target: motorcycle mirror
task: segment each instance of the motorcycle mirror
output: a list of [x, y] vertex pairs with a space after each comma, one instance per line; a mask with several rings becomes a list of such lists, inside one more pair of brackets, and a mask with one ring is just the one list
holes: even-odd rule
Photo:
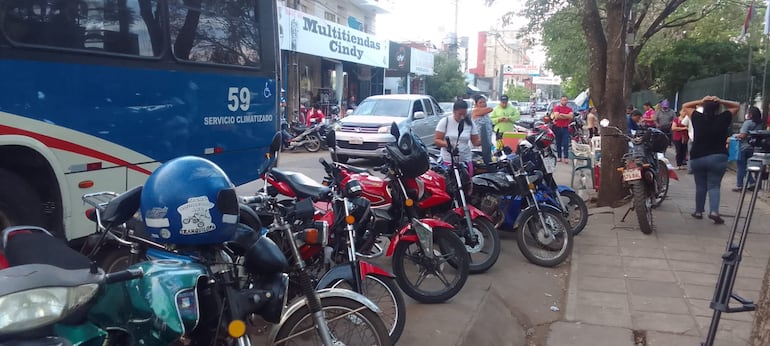
[[281, 132], [276, 132], [273, 137], [269, 148], [269, 153], [274, 156], [280, 149], [282, 145], [282, 136]]
[[600, 121], [600, 126], [605, 127], [609, 126], [610, 123], [608, 119], [605, 118]]
[[391, 125], [390, 133], [393, 135], [397, 142], [400, 137], [400, 130], [398, 126], [394, 121]]

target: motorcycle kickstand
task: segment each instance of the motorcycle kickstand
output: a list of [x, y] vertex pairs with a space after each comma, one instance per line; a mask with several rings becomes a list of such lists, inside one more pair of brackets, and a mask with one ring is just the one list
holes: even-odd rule
[[629, 215], [629, 213], [635, 209], [633, 205], [634, 204], [632, 204], [625, 213], [621, 219], [621, 222], [625, 222], [625, 218]]

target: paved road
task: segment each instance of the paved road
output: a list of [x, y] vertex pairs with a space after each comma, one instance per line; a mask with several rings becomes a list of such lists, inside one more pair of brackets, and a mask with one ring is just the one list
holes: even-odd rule
[[[501, 235], [503, 251], [497, 263], [489, 272], [472, 276], [459, 294], [447, 303], [432, 305], [420, 304], [407, 297], [407, 324], [399, 345], [527, 345], [527, 330], [531, 328], [529, 344], [542, 345], [549, 324], [562, 318], [562, 312], [566, 306], [565, 292], [569, 265], [564, 264], [557, 268], [544, 268], [530, 264], [521, 254], [511, 233], [505, 233]], [[324, 172], [317, 160], [322, 157], [331, 160], [328, 153], [308, 153], [301, 151], [281, 153], [278, 166], [282, 169], [301, 172], [318, 181], [322, 179]], [[262, 183], [251, 183], [238, 188], [240, 193], [254, 192]], [[368, 160], [351, 160], [351, 164], [371, 168], [379, 162]], [[389, 259], [381, 259], [379, 264], [387, 269], [391, 268]], [[551, 311], [552, 306], [558, 307], [560, 311], [556, 312]]]

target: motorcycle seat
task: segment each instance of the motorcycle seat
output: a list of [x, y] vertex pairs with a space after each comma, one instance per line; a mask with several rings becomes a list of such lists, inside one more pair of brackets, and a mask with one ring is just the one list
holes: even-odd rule
[[79, 269], [86, 269], [90, 268], [91, 260], [86, 256], [71, 248], [62, 240], [54, 237], [47, 233], [39, 231], [37, 227], [33, 227], [28, 230], [21, 229], [10, 234], [4, 246], [4, 252], [8, 263], [10, 267], [28, 264], [45, 264], [68, 270]]
[[277, 181], [287, 183], [294, 192], [298, 198], [310, 198], [314, 200], [328, 200], [331, 196], [331, 188], [322, 185], [304, 174], [296, 172], [287, 172], [277, 169], [272, 169], [271, 174]]
[[370, 174], [371, 176], [371, 172], [368, 169], [359, 167], [341, 164], [340, 165], [342, 166], [347, 170], [354, 173], [363, 173]]

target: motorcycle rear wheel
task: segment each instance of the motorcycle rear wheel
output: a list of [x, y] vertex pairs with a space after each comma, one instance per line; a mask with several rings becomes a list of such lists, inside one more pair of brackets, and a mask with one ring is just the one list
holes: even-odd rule
[[[376, 274], [367, 274], [364, 281], [361, 294], [368, 298], [382, 310], [380, 314], [389, 332], [392, 344], [396, 344], [403, 332], [406, 320], [406, 308], [404, 298], [397, 284], [393, 278]], [[339, 280], [330, 287], [335, 288], [353, 289], [353, 284], [343, 280]], [[384, 291], [385, 295], [375, 295], [373, 291], [379, 286]]]
[[[470, 258], [463, 242], [452, 230], [436, 227], [433, 231], [433, 247], [434, 255], [432, 259], [427, 257], [418, 243], [414, 242], [401, 241], [397, 244], [392, 257], [393, 270], [401, 290], [406, 294], [417, 301], [430, 304], [444, 302], [452, 298], [462, 289], [469, 275], [469, 266]], [[432, 276], [439, 284], [443, 284], [444, 288], [437, 290], [426, 290], [420, 288], [428, 276]], [[407, 272], [407, 261], [411, 262], [417, 270], [418, 277], [416, 282], [409, 281], [410, 276]], [[452, 281], [447, 280], [445, 271], [452, 271], [456, 273]]]
[[653, 199], [647, 191], [645, 184], [640, 180], [632, 182], [631, 186], [633, 197], [633, 204], [641, 231], [645, 234], [651, 234], [654, 230], [654, 226], [652, 210], [654, 203]]
[[316, 134], [309, 134], [305, 140], [305, 144], [304, 145], [305, 149], [309, 152], [318, 152], [321, 146], [321, 141], [318, 135]]
[[[560, 193], [560, 195], [567, 208], [565, 217], [569, 224], [573, 235], [577, 235], [584, 229], [587, 224], [588, 216], [588, 210], [585, 202], [575, 191], [565, 191]], [[567, 198], [567, 202], [563, 200]]]
[[[517, 245], [524, 256], [532, 263], [540, 266], [549, 267], [553, 267], [558, 265], [565, 261], [571, 254], [573, 246], [573, 236], [569, 224], [563, 216], [560, 210], [554, 208], [541, 206], [540, 211], [547, 225], [542, 225], [538, 211], [535, 207], [530, 207], [522, 211], [518, 219], [519, 226], [516, 235]], [[545, 231], [551, 232], [551, 228], [557, 228], [554, 240], [548, 240], [543, 237], [541, 233]], [[533, 250], [542, 250], [543, 254], [537, 253]], [[535, 249], [529, 247], [530, 242]], [[549, 227], [546, 231], [542, 227]]]
[[[379, 315], [361, 303], [352, 299], [340, 297], [326, 297], [321, 299], [322, 310], [325, 315], [330, 332], [335, 340], [347, 345], [391, 345], [391, 341], [385, 324]], [[321, 345], [322, 341], [317, 333], [309, 306], [305, 305], [286, 318], [276, 335], [273, 345]], [[347, 331], [339, 331], [345, 326], [341, 324], [347, 324]], [[359, 333], [367, 335], [360, 338], [355, 338]]]

